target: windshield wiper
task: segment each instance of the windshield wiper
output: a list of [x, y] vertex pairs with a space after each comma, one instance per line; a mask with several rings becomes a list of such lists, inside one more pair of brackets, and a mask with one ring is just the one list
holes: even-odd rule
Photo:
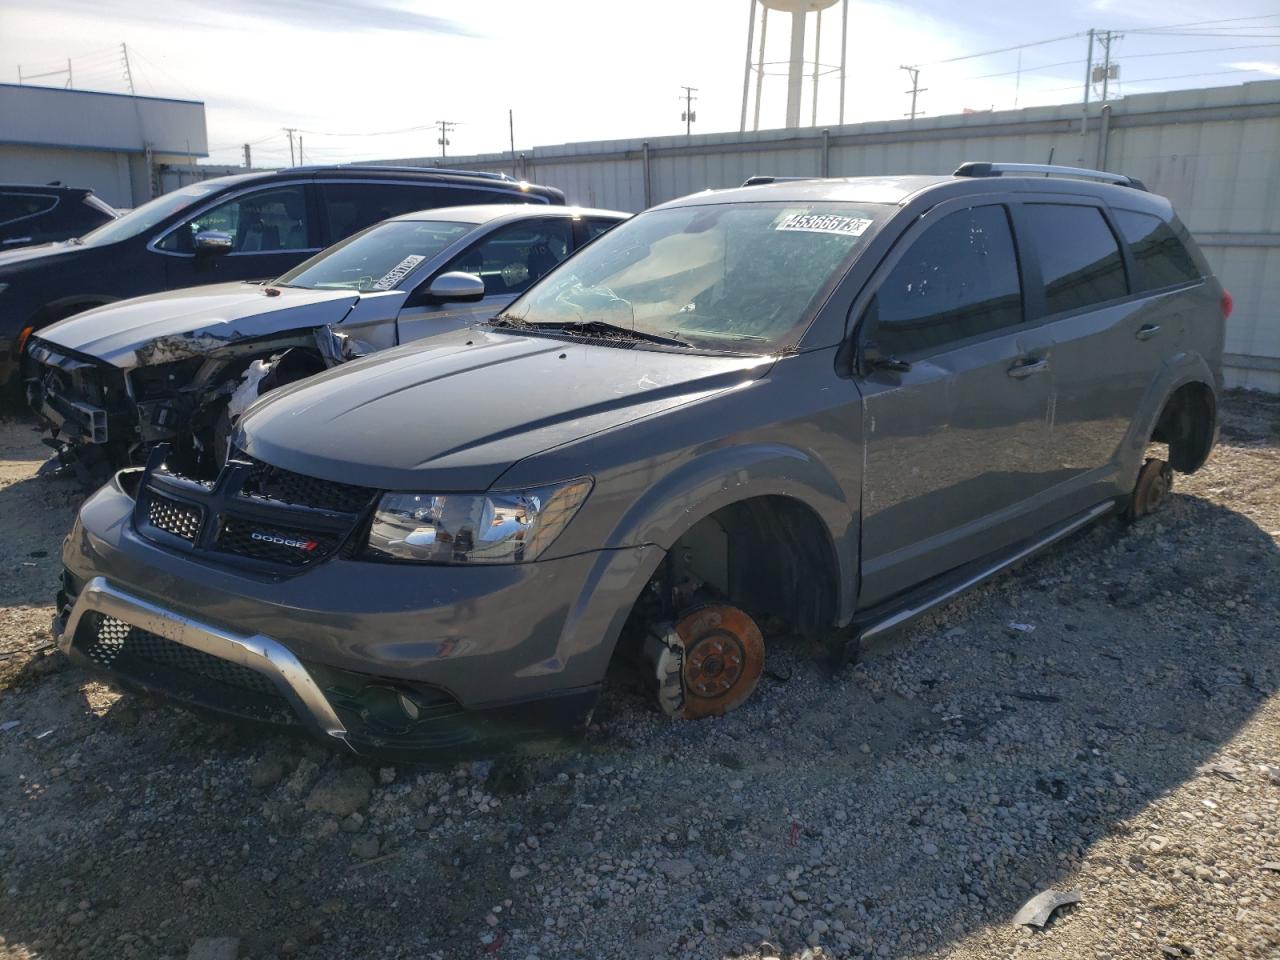
[[691, 347], [691, 343], [681, 339], [638, 330], [600, 320], [570, 321], [534, 323], [528, 325], [540, 329], [550, 329], [588, 336], [593, 335], [650, 342], [672, 346]]

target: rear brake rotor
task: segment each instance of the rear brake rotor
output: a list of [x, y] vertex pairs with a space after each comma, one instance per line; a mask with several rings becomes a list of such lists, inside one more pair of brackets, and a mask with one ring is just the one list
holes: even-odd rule
[[711, 604], [690, 610], [673, 627], [683, 649], [680, 679], [683, 690], [683, 708], [678, 715], [688, 719], [721, 715], [739, 706], [754, 690], [763, 669], [765, 649], [761, 632], [753, 620], [741, 610], [728, 604]]

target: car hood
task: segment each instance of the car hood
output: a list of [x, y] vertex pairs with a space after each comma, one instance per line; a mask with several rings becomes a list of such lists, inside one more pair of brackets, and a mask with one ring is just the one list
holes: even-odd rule
[[172, 361], [198, 355], [235, 341], [288, 330], [339, 323], [361, 295], [351, 290], [312, 290], [274, 287], [242, 282], [228, 282], [203, 287], [168, 292], [130, 299], [86, 311], [42, 329], [37, 336], [58, 346], [102, 359], [124, 369]]
[[512, 464], [542, 451], [728, 389], [764, 375], [774, 357], [716, 356], [582, 343], [558, 338], [514, 334], [480, 327], [448, 333], [374, 355], [265, 395], [243, 417], [235, 445], [254, 458], [302, 474], [381, 489], [459, 491], [488, 489]]
[[74, 257], [88, 248], [69, 241], [60, 241], [11, 249], [0, 252], [0, 276], [10, 273], [9, 267], [43, 266], [43, 263], [33, 263], [33, 261], [44, 261], [50, 265], [65, 258]]

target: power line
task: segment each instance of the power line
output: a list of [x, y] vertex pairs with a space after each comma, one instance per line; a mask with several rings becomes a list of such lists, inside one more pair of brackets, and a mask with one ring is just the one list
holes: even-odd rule
[[1024, 49], [1083, 37], [1086, 33], [1075, 33], [1057, 37], [996, 49], [929, 62], [912, 65], [916, 67], [934, 66]]

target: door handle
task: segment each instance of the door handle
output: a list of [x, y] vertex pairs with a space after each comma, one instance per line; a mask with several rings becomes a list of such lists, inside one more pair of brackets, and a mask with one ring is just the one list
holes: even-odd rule
[[1156, 324], [1144, 324], [1136, 331], [1135, 336], [1139, 341], [1145, 341], [1150, 339], [1159, 333], [1160, 329], [1160, 325]]
[[1016, 364], [1008, 369], [1007, 373], [1011, 377], [1021, 379], [1037, 374], [1046, 372], [1050, 369], [1048, 359], [1038, 358], [1031, 358]]

